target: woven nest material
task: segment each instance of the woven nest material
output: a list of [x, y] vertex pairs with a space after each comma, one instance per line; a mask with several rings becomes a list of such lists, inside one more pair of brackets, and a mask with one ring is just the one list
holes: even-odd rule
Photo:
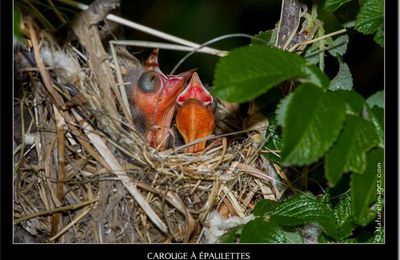
[[[184, 146], [173, 147], [161, 152], [147, 146], [143, 136], [136, 132], [124, 106], [122, 95], [118, 87], [115, 68], [119, 66], [123, 74], [130, 66], [139, 66], [136, 59], [120, 49], [118, 53], [118, 64], [112, 62], [111, 56], [107, 53], [101, 64], [95, 64], [88, 48], [68, 42], [61, 47], [28, 20], [27, 27], [30, 39], [15, 48], [16, 84], [22, 91], [16, 91], [14, 152], [15, 156], [14, 203], [14, 242], [101, 243], [158, 243], [175, 242], [206, 243], [213, 242], [230, 228], [245, 223], [249, 220], [256, 202], [265, 198], [275, 200], [279, 199], [285, 188], [281, 181], [282, 171], [266, 159], [262, 148], [268, 137], [265, 137], [267, 120], [251, 106], [247, 117], [243, 119], [239, 114], [239, 105], [218, 101], [216, 112], [216, 128], [213, 135], [208, 138], [206, 150], [196, 154], [185, 153]], [[110, 89], [102, 80], [98, 67], [112, 73]], [[177, 138], [171, 129], [172, 139]]]

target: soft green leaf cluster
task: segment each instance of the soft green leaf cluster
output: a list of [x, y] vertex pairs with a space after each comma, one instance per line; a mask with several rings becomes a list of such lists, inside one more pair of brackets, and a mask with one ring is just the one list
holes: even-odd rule
[[375, 33], [374, 39], [379, 45], [383, 46], [384, 42], [384, 0], [367, 0], [362, 6], [356, 18], [355, 29], [362, 33], [369, 35]]
[[266, 92], [273, 87], [287, 80], [297, 79], [312, 82], [321, 87], [329, 81], [325, 74], [313, 65], [306, 64], [305, 60], [295, 54], [262, 45], [253, 45], [232, 50], [227, 56], [220, 59], [215, 71], [213, 95], [217, 96], [228, 101], [241, 103], [247, 101], [249, 101]]
[[[276, 110], [276, 122], [281, 128], [282, 138], [269, 128], [267, 132], [269, 136], [265, 145], [266, 150], [281, 150], [279, 160], [270, 157], [285, 166], [303, 166], [318, 162], [323, 162], [324, 175], [331, 187], [335, 187], [342, 179], [344, 174], [350, 174], [351, 193], [334, 206], [309, 195], [296, 195], [281, 203], [264, 200], [259, 202], [254, 210], [254, 214], [258, 218], [225, 237], [230, 241], [240, 235], [240, 242], [286, 243], [290, 241], [299, 241], [299, 234], [293, 227], [310, 223], [318, 223], [324, 232], [332, 239], [343, 241], [351, 235], [356, 225], [368, 225], [376, 215], [375, 205], [376, 199], [377, 165], [381, 165], [380, 173], [383, 177], [384, 118], [383, 92], [378, 92], [366, 100], [352, 89], [353, 81], [349, 67], [342, 60], [342, 56], [346, 52], [348, 37], [344, 36], [325, 42], [331, 47], [328, 52], [339, 59], [339, 73], [330, 81], [322, 71], [307, 60], [295, 54], [269, 47], [264, 44], [255, 44], [233, 50], [218, 63], [215, 73], [213, 94], [228, 101], [241, 103], [252, 100], [286, 81], [295, 81], [299, 83], [293, 91], [281, 100]], [[272, 31], [260, 33], [259, 37], [271, 41]]]
[[[251, 221], [243, 226], [240, 236], [241, 243], [303, 243], [301, 236], [295, 228], [310, 223], [317, 223], [327, 236], [338, 241], [343, 240], [351, 235], [354, 228], [354, 216], [352, 210], [352, 203], [350, 195], [343, 196], [336, 205], [332, 205], [329, 201], [316, 197], [309, 193], [299, 193], [281, 202], [274, 201], [265, 199], [258, 202], [254, 210], [255, 220]], [[293, 239], [290, 242], [289, 236]]]
[[348, 66], [346, 63], [339, 61], [339, 69], [338, 73], [331, 81], [329, 87], [330, 90], [339, 90], [337, 89], [351, 90], [353, 87], [353, 80], [352, 75]]
[[378, 143], [378, 138], [371, 122], [359, 117], [352, 115], [348, 115], [343, 129], [336, 143], [333, 147], [327, 154], [325, 158], [325, 175], [331, 185], [335, 185], [338, 183], [344, 172], [352, 172], [361, 174], [365, 171], [367, 163], [366, 158], [366, 152]]
[[[345, 102], [332, 92], [317, 87], [309, 83], [298, 86], [286, 107], [284, 116], [280, 115], [279, 117], [284, 117], [283, 124], [283, 135], [282, 140], [283, 144], [282, 153], [282, 162], [286, 165], [298, 165], [300, 166], [312, 163], [316, 161], [325, 154], [338, 137], [345, 118]], [[281, 104], [281, 109], [277, 114], [282, 113], [282, 108], [285, 104]]]

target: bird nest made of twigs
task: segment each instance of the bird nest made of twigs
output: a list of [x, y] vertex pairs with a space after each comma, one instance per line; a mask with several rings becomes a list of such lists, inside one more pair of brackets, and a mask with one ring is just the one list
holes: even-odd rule
[[[207, 145], [204, 151], [194, 154], [184, 152], [187, 145], [173, 146], [161, 152], [147, 145], [144, 137], [136, 131], [122, 98], [116, 75], [116, 66], [120, 67], [122, 74], [129, 68], [140, 65], [136, 59], [121, 48], [117, 53], [119, 64], [115, 64], [111, 56], [102, 48], [100, 38], [89, 34], [97, 28], [86, 27], [84, 35], [74, 28], [81, 44], [67, 42], [61, 47], [29, 19], [25, 23], [28, 40], [15, 46], [15, 88], [14, 117], [15, 121], [14, 150], [15, 171], [14, 180], [14, 242], [101, 243], [158, 243], [173, 242], [206, 243], [214, 242], [230, 228], [246, 223], [252, 216], [252, 211], [256, 202], [264, 198], [278, 200], [285, 189], [280, 181], [282, 177], [280, 169], [265, 158], [263, 147], [266, 137], [267, 120], [257, 120], [263, 116], [250, 108], [246, 119], [239, 115], [239, 105], [218, 100], [215, 114], [216, 128], [213, 134], [207, 138]], [[170, 135], [175, 138], [175, 132], [171, 128]]]

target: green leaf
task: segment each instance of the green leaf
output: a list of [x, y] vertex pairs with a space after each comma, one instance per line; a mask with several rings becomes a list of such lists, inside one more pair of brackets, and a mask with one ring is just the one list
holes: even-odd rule
[[335, 57], [339, 56], [343, 56], [346, 52], [347, 51], [347, 47], [349, 40], [349, 38], [347, 34], [337, 37], [330, 45], [327, 46], [327, 47], [330, 54]]
[[324, 73], [306, 65], [306, 61], [298, 55], [274, 48], [270, 48], [262, 45], [254, 45], [238, 48], [230, 51], [228, 55], [220, 59], [216, 67], [214, 81], [213, 95], [217, 96], [227, 101], [240, 103], [251, 100], [286, 80], [297, 79], [310, 80], [323, 83], [329, 82]]
[[378, 143], [378, 138], [372, 124], [364, 119], [353, 115], [348, 115], [346, 118], [346, 122], [337, 142], [325, 157], [325, 176], [332, 186], [336, 185], [344, 172], [351, 171], [362, 174], [365, 170], [366, 166], [366, 161], [365, 152]]
[[242, 233], [240, 239], [240, 243], [287, 243], [287, 239], [285, 234], [281, 227], [273, 221], [269, 221], [262, 218], [257, 218], [249, 222], [243, 227]]
[[259, 41], [261, 40], [253, 39], [251, 40], [251, 44], [256, 45], [266, 45], [269, 47], [273, 47], [276, 41], [276, 31], [274, 30], [269, 30], [265, 31], [261, 31], [256, 35], [254, 36], [264, 41], [266, 42]]
[[375, 106], [372, 108], [368, 108], [369, 117], [371, 121], [375, 128], [377, 135], [379, 139], [379, 143], [383, 148], [384, 144], [384, 109], [383, 109], [379, 107]]
[[367, 155], [367, 166], [365, 171], [363, 175], [352, 174], [351, 179], [351, 193], [353, 210], [354, 214], [354, 218], [356, 223], [362, 225], [367, 225], [371, 219], [369, 205], [376, 201], [377, 193], [377, 186], [379, 183], [383, 183], [384, 160], [384, 156], [383, 149], [379, 148], [370, 151]]
[[361, 95], [354, 91], [342, 90], [337, 90], [333, 93], [341, 97], [346, 103], [346, 113], [349, 114], [359, 115], [362, 111], [365, 103], [364, 99]]
[[[331, 55], [335, 57], [342, 56], [346, 53], [349, 40], [349, 38], [347, 34], [338, 37], [334, 40], [330, 37], [324, 40], [325, 45], [324, 43], [323, 49], [327, 50]], [[320, 43], [318, 42], [314, 42], [310, 47], [306, 49], [304, 56], [308, 62], [308, 63], [313, 64], [318, 64], [320, 60], [319, 55], [321, 51], [320, 50]]]
[[376, 42], [383, 46], [384, 19], [384, 0], [367, 0], [363, 5], [360, 10], [356, 18], [355, 29], [362, 33], [367, 34], [372, 34], [376, 32], [375, 38], [374, 38]]
[[280, 204], [276, 201], [265, 199], [258, 201], [253, 211], [253, 214], [256, 216], [264, 216], [268, 215], [272, 212], [273, 212], [275, 208]]
[[344, 196], [344, 198], [340, 199], [338, 203], [334, 209], [334, 215], [336, 219], [339, 229], [339, 235], [338, 235], [340, 239], [341, 240], [351, 235], [354, 228], [354, 225], [352, 211], [351, 197], [349, 192], [348, 195]]
[[[264, 150], [265, 148], [267, 152], [265, 155], [269, 160], [276, 162], [280, 162], [280, 156], [276, 155], [279, 154], [281, 149], [281, 142], [280, 129], [277, 124], [276, 119], [272, 118], [269, 121], [267, 132], [268, 141], [267, 142], [264, 146]], [[274, 154], [271, 150], [275, 151]]]
[[291, 101], [294, 92], [291, 93], [282, 99], [281, 100], [277, 107], [276, 114], [277, 123], [282, 126], [284, 126], [285, 121], [285, 117], [288, 105]]
[[325, 234], [326, 233], [321, 233], [318, 237], [318, 242], [322, 244], [334, 243], [337, 241], [335, 241], [330, 237]]
[[350, 2], [350, 0], [326, 0], [324, 4], [324, 9], [330, 12], [334, 12], [335, 11], [339, 8], [346, 3]]
[[382, 243], [386, 242], [384, 240], [384, 231], [383, 227], [381, 228], [376, 230], [373, 235], [368, 241], [368, 243]]
[[304, 67], [304, 72], [309, 76], [301, 81], [305, 83], [311, 83], [317, 86], [323, 88], [327, 88], [329, 85], [329, 81], [330, 83], [328, 76], [324, 73], [316, 66], [312, 64], [308, 64], [308, 65]]
[[343, 100], [332, 92], [329, 91], [325, 92], [321, 89], [311, 84], [302, 84], [294, 91], [289, 103], [284, 116], [281, 159], [284, 165], [303, 165], [313, 163], [326, 153], [337, 138], [345, 118], [345, 104]]
[[349, 68], [347, 64], [339, 60], [339, 70], [337, 74], [331, 81], [329, 87], [329, 89], [334, 91], [339, 89], [350, 90], [353, 88], [353, 80], [352, 75]]
[[384, 20], [384, 0], [367, 0], [361, 8], [356, 18], [355, 29], [365, 34], [372, 34], [377, 31], [379, 27], [383, 24]]
[[234, 228], [233, 228], [223, 235], [218, 238], [218, 241], [221, 243], [232, 243], [236, 242], [237, 237], [239, 236], [242, 230], [243, 226], [244, 225], [241, 225]]
[[274, 211], [271, 215], [271, 220], [275, 221], [281, 225], [290, 226], [295, 226], [310, 223], [318, 223], [325, 232], [329, 235], [336, 239], [338, 238], [338, 227], [333, 213], [331, 208], [326, 204], [320, 201], [311, 194], [307, 193], [308, 194], [297, 194], [286, 200], [281, 203]]
[[378, 91], [374, 94], [369, 97], [366, 101], [368, 105], [372, 108], [375, 105], [381, 108], [384, 108], [384, 91], [382, 90], [380, 91]]
[[287, 243], [295, 244], [299, 244], [304, 243], [303, 237], [297, 232], [293, 232], [283, 231], [284, 234], [286, 238]]
[[320, 60], [319, 57], [320, 50], [319, 47], [319, 42], [314, 42], [311, 46], [306, 49], [304, 56], [306, 59], [308, 63], [313, 64], [318, 64]]
[[382, 47], [384, 47], [384, 26], [382, 25], [383, 26], [379, 26], [374, 37], [374, 41], [380, 45]]

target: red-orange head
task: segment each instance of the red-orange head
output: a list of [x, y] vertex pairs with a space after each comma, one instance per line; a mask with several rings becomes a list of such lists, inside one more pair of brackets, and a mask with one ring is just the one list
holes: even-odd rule
[[147, 135], [148, 143], [153, 147], [158, 147], [162, 150], [165, 149], [168, 133], [175, 109], [175, 100], [184, 87], [185, 83], [190, 77], [194, 71], [185, 72], [178, 75], [165, 75], [160, 69], [158, 61], [158, 49], [154, 49], [144, 64], [144, 70], [133, 89], [131, 99], [132, 109], [136, 111], [132, 114], [140, 117], [133, 120], [143, 120], [139, 123], [144, 126], [144, 130]]
[[[185, 143], [189, 143], [195, 140], [209, 136], [213, 131], [215, 127], [215, 123], [214, 112], [212, 108], [213, 98], [200, 81], [198, 74], [194, 72], [190, 81], [187, 87], [177, 98], [178, 110], [176, 118], [177, 127], [184, 139]], [[204, 141], [186, 148], [186, 151], [195, 153], [205, 149], [206, 142]]]

